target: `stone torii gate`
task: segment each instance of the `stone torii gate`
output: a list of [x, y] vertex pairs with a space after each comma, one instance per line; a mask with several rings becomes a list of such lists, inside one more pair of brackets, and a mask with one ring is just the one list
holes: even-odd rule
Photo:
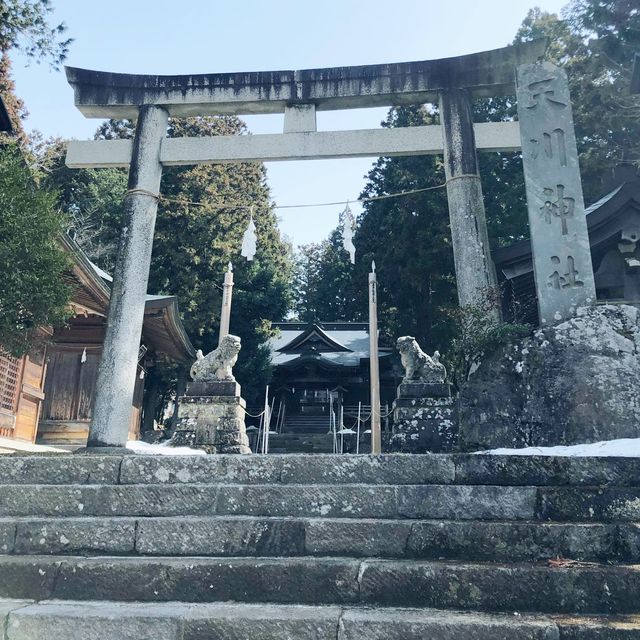
[[[117, 74], [66, 67], [67, 79], [74, 89], [76, 105], [86, 117], [137, 119], [134, 140], [71, 141], [67, 154], [68, 167], [129, 167], [128, 191], [125, 196], [123, 221], [88, 447], [122, 447], [126, 441], [149, 271], [162, 166], [210, 163], [431, 154], [444, 154], [451, 228], [459, 300], [462, 307], [480, 301], [497, 281], [489, 247], [476, 151], [510, 151], [522, 149], [540, 317], [543, 324], [569, 317], [578, 305], [596, 301], [566, 74], [552, 65], [540, 62], [547, 44], [544, 39], [486, 52], [432, 61], [292, 71], [166, 76]], [[439, 103], [441, 125], [386, 129], [317, 132], [315, 111], [425, 103]], [[211, 114], [255, 114], [284, 113], [283, 134], [167, 139], [168, 116], [183, 117]], [[513, 94], [517, 84], [519, 122], [472, 123], [473, 98]]]

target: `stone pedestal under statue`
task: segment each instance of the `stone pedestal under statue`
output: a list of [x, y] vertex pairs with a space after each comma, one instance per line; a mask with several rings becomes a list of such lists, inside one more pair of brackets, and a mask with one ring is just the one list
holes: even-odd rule
[[449, 383], [404, 382], [399, 385], [396, 399], [393, 406], [394, 427], [390, 442], [390, 451], [404, 453], [448, 452], [452, 450], [455, 443], [457, 433], [454, 406]]
[[246, 454], [251, 453], [245, 425], [245, 402], [240, 395], [240, 386], [232, 375], [232, 368], [240, 348], [240, 338], [228, 335], [223, 337], [218, 348], [204, 357], [199, 350], [198, 357], [190, 372], [195, 381], [189, 383], [184, 396], [179, 399], [180, 406], [178, 423], [171, 442], [175, 446], [188, 446], [205, 450], [207, 453], [228, 454]]
[[388, 449], [393, 452], [410, 453], [447, 452], [453, 449], [457, 433], [457, 426], [450, 386], [446, 381], [446, 369], [439, 361], [439, 354], [437, 350], [432, 357], [422, 351], [414, 338], [409, 336], [398, 338], [397, 346], [406, 375], [398, 388], [397, 398], [393, 404], [394, 426]]

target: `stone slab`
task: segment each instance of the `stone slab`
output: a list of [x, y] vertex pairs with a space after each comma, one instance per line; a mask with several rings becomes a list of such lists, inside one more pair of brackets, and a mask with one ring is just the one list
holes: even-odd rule
[[296, 558], [239, 558], [211, 559], [195, 557], [180, 558], [68, 558], [61, 562], [53, 594], [55, 599], [90, 600], [113, 600], [149, 602], [169, 601], [196, 602], [234, 601], [241, 602], [268, 602], [310, 604], [343, 604], [356, 602], [358, 598], [358, 561], [342, 559]]
[[634, 488], [627, 488], [607, 487], [590, 489], [586, 488], [558, 487], [556, 488], [539, 488], [539, 507], [538, 516], [542, 519], [555, 520], [617, 522], [640, 521], [640, 487]]
[[397, 398], [394, 400], [393, 407], [405, 409], [408, 408], [417, 409], [425, 407], [429, 408], [436, 407], [450, 407], [454, 406], [454, 399], [450, 397], [427, 397], [429, 398], [422, 397], [418, 398], [410, 397], [404, 398]]
[[0, 553], [5, 554], [13, 552], [16, 533], [16, 522], [12, 520], [0, 520]]
[[398, 511], [397, 507], [395, 487], [384, 485], [346, 485], [342, 486], [318, 485], [254, 486], [220, 485], [217, 507], [217, 514], [228, 514], [312, 517], [316, 516], [331, 517], [363, 518], [372, 517], [384, 518], [395, 517]]
[[16, 610], [27, 606], [33, 602], [30, 600], [6, 599], [0, 599], [0, 640], [7, 640], [6, 630], [10, 613]]
[[181, 484], [228, 483], [267, 484], [278, 482], [284, 458], [277, 456], [253, 456], [249, 459], [232, 455], [218, 455], [216, 456], [138, 456], [123, 460], [120, 480], [122, 484]]
[[397, 393], [397, 398], [449, 398], [451, 395], [451, 385], [448, 383], [434, 383], [412, 382], [403, 382], [398, 386]]
[[531, 616], [522, 616], [452, 612], [433, 610], [404, 610], [400, 609], [382, 610], [363, 610], [347, 609], [341, 617], [338, 640], [415, 640], [435, 639], [440, 640], [558, 640], [558, 630], [553, 621]]
[[534, 611], [542, 613], [565, 613], [624, 614], [637, 612], [640, 584], [640, 568], [636, 566], [619, 566], [593, 565], [556, 568], [538, 564], [511, 564], [507, 565], [437, 562], [372, 560], [364, 562], [360, 570], [361, 602], [372, 605], [437, 608], [511, 612]]
[[136, 543], [136, 549], [139, 554], [153, 555], [252, 556], [299, 556], [304, 554], [305, 546], [305, 523], [299, 520], [240, 518], [188, 518], [142, 519], [138, 520]]
[[241, 386], [235, 381], [192, 381], [187, 384], [185, 396], [222, 396], [241, 397]]
[[51, 598], [54, 584], [59, 570], [60, 558], [49, 558], [30, 556], [6, 556], [0, 556], [0, 598], [41, 600]]
[[306, 522], [305, 531], [305, 544], [306, 552], [311, 555], [328, 555], [354, 557], [402, 557], [406, 554], [407, 543], [412, 525], [411, 521], [365, 520], [347, 520], [311, 519]]
[[618, 549], [621, 557], [626, 560], [632, 562], [640, 562], [640, 522], [631, 522], [629, 523], [621, 523], [617, 525], [618, 537]]
[[468, 520], [475, 519], [496, 520], [500, 519], [521, 520], [531, 520], [534, 516], [537, 494], [535, 488], [531, 487], [469, 486], [426, 485], [422, 486], [398, 486], [398, 512], [402, 517], [435, 519], [435, 518]]
[[73, 483], [94, 484], [117, 483], [121, 458], [96, 455], [90, 455], [78, 457], [72, 456], [43, 456], [32, 455], [28, 456], [0, 456], [0, 485], [5, 484], [39, 483], [44, 484], [69, 484]]
[[129, 640], [182, 640], [180, 616], [185, 614], [186, 607], [178, 605], [169, 606], [151, 611], [144, 605], [133, 605], [125, 603], [84, 603], [40, 603], [25, 607], [11, 613], [7, 627], [7, 640], [103, 640], [108, 639]]
[[610, 561], [616, 559], [631, 561], [639, 558], [637, 549], [624, 552], [618, 548], [618, 533], [616, 525], [518, 522], [503, 522], [422, 520], [413, 522], [407, 544], [406, 557], [437, 559], [484, 560], [498, 562], [538, 561], [547, 559], [558, 558], [586, 561]]
[[417, 454], [431, 452], [439, 453], [452, 451], [456, 447], [458, 428], [457, 418], [452, 404], [442, 406], [442, 399], [428, 399], [420, 406], [400, 407], [394, 404], [394, 422], [393, 433], [390, 439], [389, 446], [390, 451]]
[[620, 616], [555, 616], [551, 618], [558, 627], [560, 640], [637, 640], [640, 636], [640, 616], [636, 615]]
[[157, 516], [214, 514], [218, 488], [214, 485], [173, 485], [99, 486], [69, 486], [35, 485], [13, 486], [0, 493], [0, 516], [56, 516], [60, 517], [99, 516]]
[[136, 522], [132, 519], [98, 518], [49, 518], [39, 519], [21, 520], [17, 522], [17, 532], [15, 546], [15, 554], [95, 554], [101, 552], [111, 554], [129, 554], [135, 552]]
[[341, 610], [336, 607], [315, 607], [300, 605], [291, 606], [281, 605], [219, 604], [193, 605], [185, 619], [184, 630], [184, 640], [210, 640], [214, 638], [240, 640], [244, 639], [259, 640], [336, 640], [336, 629]]
[[391, 455], [371, 456], [367, 455], [357, 456], [335, 456], [327, 455], [305, 456], [283, 456], [281, 478], [282, 483], [303, 483], [308, 482], [332, 484], [336, 483], [345, 484], [357, 483], [366, 484], [428, 484], [432, 483], [443, 484], [451, 483], [454, 479], [455, 469], [451, 457], [440, 455], [412, 456], [413, 455]]
[[640, 464], [638, 459], [629, 458], [536, 456], [460, 454], [453, 456], [457, 484], [548, 485], [593, 485], [640, 486]]

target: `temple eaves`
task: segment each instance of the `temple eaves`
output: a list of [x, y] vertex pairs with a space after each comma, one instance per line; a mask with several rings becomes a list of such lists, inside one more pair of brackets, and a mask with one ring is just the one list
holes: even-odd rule
[[167, 76], [122, 74], [66, 67], [67, 79], [74, 89], [75, 104], [86, 117], [109, 118], [136, 118], [141, 105], [152, 104], [164, 107], [172, 117], [209, 114], [236, 114], [281, 113], [288, 106], [313, 103], [317, 110], [330, 110], [423, 103], [436, 100], [439, 92], [454, 88], [465, 88], [476, 98], [514, 93], [516, 66], [541, 60], [547, 47], [547, 39], [543, 38], [481, 53], [427, 61], [303, 70]]

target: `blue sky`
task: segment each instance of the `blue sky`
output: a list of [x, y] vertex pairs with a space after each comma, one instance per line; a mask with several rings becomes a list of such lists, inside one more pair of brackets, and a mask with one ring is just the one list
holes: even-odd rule
[[[69, 36], [74, 38], [67, 63], [73, 66], [118, 72], [168, 74], [270, 70], [369, 64], [440, 58], [496, 48], [509, 44], [530, 7], [534, 6], [556, 13], [566, 4], [566, 0], [393, 0], [323, 0], [316, 2], [301, 0], [241, 0], [234, 2], [214, 0], [111, 0], [107, 3], [90, 0], [52, 0], [56, 8], [54, 19], [66, 21]], [[272, 163], [267, 165], [273, 200], [280, 205], [354, 200], [360, 192], [373, 159], [347, 159]], [[46, 65], [25, 66], [25, 60], [14, 54], [14, 75], [18, 92], [30, 112], [26, 128], [39, 130], [45, 135], [81, 139], [91, 138], [100, 121], [85, 119], [73, 106], [73, 96], [63, 72], [51, 72]], [[280, 229], [296, 244], [321, 241], [336, 225], [341, 207], [279, 210]], [[378, 127], [387, 109], [373, 109], [318, 113], [319, 130]], [[252, 133], [277, 133], [282, 131], [282, 115], [245, 117]]]

